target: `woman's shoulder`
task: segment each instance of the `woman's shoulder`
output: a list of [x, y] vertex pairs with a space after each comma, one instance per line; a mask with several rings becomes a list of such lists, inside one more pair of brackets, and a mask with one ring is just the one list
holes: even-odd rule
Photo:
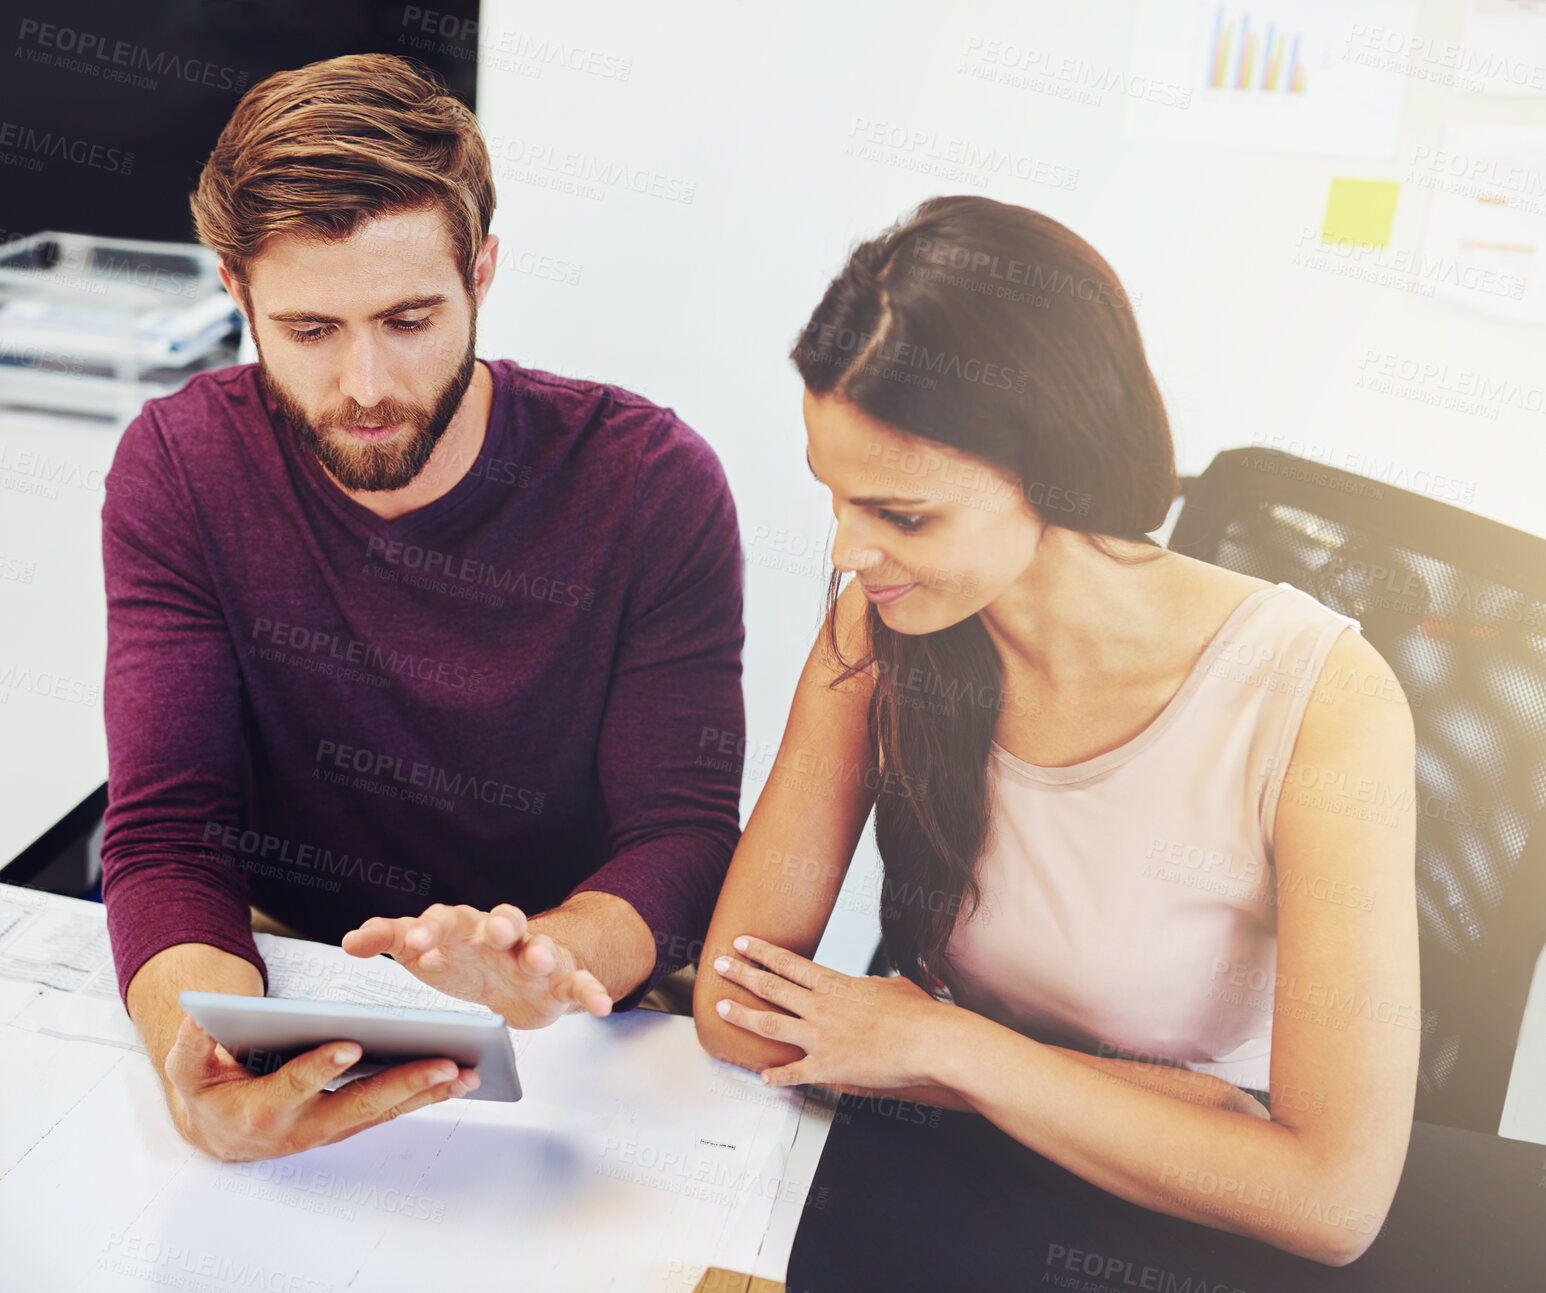
[[1256, 594], [1274, 592], [1275, 596], [1258, 598], [1258, 603], [1274, 606], [1281, 628], [1303, 627], [1317, 629], [1345, 626], [1361, 629], [1359, 621], [1328, 606], [1309, 593], [1288, 582], [1274, 582], [1175, 554], [1180, 566], [1172, 573], [1178, 635], [1208, 641]]
[[1167, 635], [1173, 639], [1205, 645], [1218, 635], [1246, 602], [1255, 595], [1278, 587], [1272, 582], [1177, 554], [1171, 554], [1175, 562], [1169, 574], [1170, 584], [1167, 601], [1175, 618]]
[[1172, 576], [1184, 593], [1189, 589], [1193, 595], [1187, 601], [1237, 604], [1252, 593], [1276, 587], [1273, 582], [1176, 553], [1171, 553], [1175, 566]]
[[1363, 694], [1399, 699], [1405, 709], [1406, 697], [1393, 671], [1380, 652], [1363, 637], [1361, 621], [1329, 607], [1304, 590], [1286, 582], [1276, 583], [1184, 558], [1199, 570], [1187, 572], [1195, 582], [1195, 594], [1178, 613], [1191, 619], [1188, 627], [1204, 645], [1214, 641], [1253, 595], [1266, 591], [1275, 595], [1258, 599], [1259, 614], [1229, 632], [1238, 656], [1251, 658], [1247, 646], [1257, 652], [1256, 658], [1277, 660], [1291, 655], [1290, 647], [1317, 662], [1316, 693], [1320, 700], [1330, 702], [1329, 693], [1349, 686], [1348, 680], [1356, 680], [1356, 689]]

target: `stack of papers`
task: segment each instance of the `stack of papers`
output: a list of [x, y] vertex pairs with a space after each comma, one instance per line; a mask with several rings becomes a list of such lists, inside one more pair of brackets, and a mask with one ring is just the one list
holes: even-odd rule
[[[526, 1097], [514, 1104], [448, 1100], [333, 1145], [258, 1164], [219, 1164], [183, 1142], [173, 1128], [161, 1090], [117, 998], [100, 905], [0, 886], [0, 1033], [8, 1057], [0, 1087], [8, 1122], [0, 1137], [0, 1209], [21, 1239], [7, 1246], [7, 1283], [18, 1288], [140, 1289], [150, 1283], [224, 1290], [273, 1287], [300, 1291], [421, 1289], [466, 1274], [518, 1288], [690, 1292], [709, 1264], [747, 1272], [757, 1266], [776, 1206], [797, 1221], [811, 1179], [788, 1168], [804, 1098], [799, 1090], [763, 1088], [756, 1076], [703, 1054], [690, 1019], [640, 1010], [600, 1020], [576, 1013], [538, 1032], [511, 1031]], [[443, 996], [386, 958], [358, 960], [328, 945], [257, 935], [270, 971], [271, 995], [479, 1009]]]

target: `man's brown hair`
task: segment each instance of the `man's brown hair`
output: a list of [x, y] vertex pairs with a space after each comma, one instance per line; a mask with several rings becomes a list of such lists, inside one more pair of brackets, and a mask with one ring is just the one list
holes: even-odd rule
[[396, 56], [372, 53], [342, 56], [273, 74], [245, 93], [211, 152], [190, 202], [199, 240], [217, 253], [246, 294], [253, 261], [270, 234], [293, 234], [330, 240], [348, 237], [363, 220], [434, 204], [443, 211], [464, 285], [472, 294], [477, 253], [489, 230], [495, 203], [488, 153], [474, 115], [427, 69]]

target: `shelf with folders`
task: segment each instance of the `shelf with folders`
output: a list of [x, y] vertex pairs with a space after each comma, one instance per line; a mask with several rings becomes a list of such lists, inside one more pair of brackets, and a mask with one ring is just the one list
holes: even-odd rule
[[59, 232], [43, 232], [0, 245], [0, 405], [43, 409], [128, 422], [147, 399], [177, 390], [195, 371], [234, 362], [242, 324], [239, 312], [219, 281], [214, 253], [196, 244], [114, 239]]

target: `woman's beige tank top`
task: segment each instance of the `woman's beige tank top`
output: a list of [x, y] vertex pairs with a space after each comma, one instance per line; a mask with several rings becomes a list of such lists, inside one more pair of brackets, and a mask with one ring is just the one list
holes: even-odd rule
[[1279, 790], [1311, 693], [1335, 638], [1359, 622], [1334, 612], [1289, 584], [1254, 591], [1232, 612], [1180, 689], [1146, 729], [1120, 747], [1072, 766], [1043, 767], [1025, 763], [994, 743], [989, 762], [991, 827], [978, 872], [984, 902], [958, 921], [946, 954], [955, 1002], [1047, 1042], [1096, 1053], [1174, 1062], [1256, 1091], [1268, 1089], [1276, 944], [1273, 832]]

